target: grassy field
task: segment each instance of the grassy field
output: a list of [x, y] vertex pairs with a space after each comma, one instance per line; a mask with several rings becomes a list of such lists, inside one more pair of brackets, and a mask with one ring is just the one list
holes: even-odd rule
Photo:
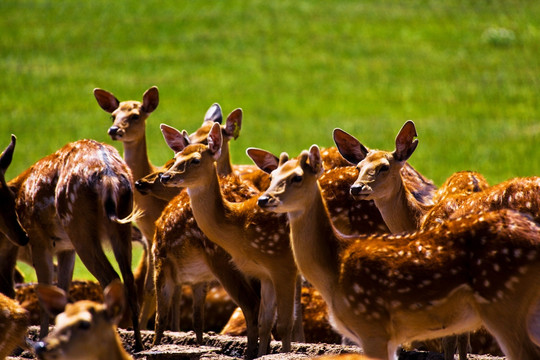
[[351, 1], [239, 1], [87, 1], [3, 0], [0, 4], [0, 106], [3, 113], [0, 122], [0, 147], [8, 144], [10, 132], [18, 135], [18, 144], [8, 179], [68, 142], [87, 137], [110, 143], [107, 133], [110, 117], [99, 108], [91, 92], [97, 86], [113, 92], [120, 100], [140, 99], [144, 90], [153, 85], [160, 87], [160, 105], [148, 122], [149, 151], [153, 163], [161, 164], [172, 155], [159, 133], [159, 122], [194, 131], [210, 104], [219, 102], [227, 114], [238, 106], [245, 110], [241, 136], [232, 146], [233, 160], [238, 163], [249, 162], [243, 151], [251, 145], [277, 152], [286, 151], [293, 155], [313, 144], [332, 146], [331, 131], [337, 126], [357, 136], [369, 147], [391, 149], [396, 132], [408, 118], [417, 124], [420, 144], [410, 163], [438, 184], [457, 170], [478, 170], [493, 184], [515, 176], [540, 175], [540, 2], [531, 0]]

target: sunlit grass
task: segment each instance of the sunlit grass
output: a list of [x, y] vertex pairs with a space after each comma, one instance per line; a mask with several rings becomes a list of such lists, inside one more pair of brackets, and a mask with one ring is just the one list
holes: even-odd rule
[[164, 123], [191, 131], [199, 125], [208, 106], [218, 101], [227, 113], [240, 106], [245, 111], [241, 137], [232, 144], [232, 157], [237, 164], [250, 162], [243, 152], [252, 145], [278, 153], [286, 151], [293, 155], [313, 144], [332, 146], [331, 131], [337, 126], [355, 135], [369, 147], [391, 149], [396, 132], [408, 118], [417, 124], [420, 144], [410, 163], [439, 185], [453, 172], [466, 169], [480, 171], [493, 184], [515, 176], [540, 175], [540, 76], [540, 2], [511, 0], [479, 1], [446, 0], [376, 1], [249, 1], [187, 2], [150, 0], [142, 2], [96, 0], [89, 2], [33, 0], [8, 0], [0, 2], [0, 109], [0, 147], [8, 144], [10, 132], [16, 134], [19, 140], [8, 178], [13, 177], [39, 159], [75, 139], [92, 138], [112, 144], [106, 133], [110, 119], [97, 105], [91, 91], [97, 86], [113, 92], [120, 99], [139, 99], [147, 88], [156, 84], [160, 90], [160, 105], [148, 122], [148, 144], [151, 160], [158, 165], [171, 157], [171, 152], [164, 143], [157, 125]]

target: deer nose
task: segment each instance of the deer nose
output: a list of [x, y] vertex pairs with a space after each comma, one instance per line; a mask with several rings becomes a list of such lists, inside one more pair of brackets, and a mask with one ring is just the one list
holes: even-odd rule
[[270, 199], [270, 197], [266, 195], [264, 195], [259, 197], [257, 203], [259, 207], [263, 207], [267, 205]]
[[145, 183], [140, 180], [137, 180], [135, 183], [135, 187], [141, 194], [146, 195], [147, 193], [145, 185]]
[[356, 183], [358, 184], [353, 184], [350, 189], [350, 194], [354, 196], [356, 196], [368, 193], [372, 191], [371, 187], [363, 183]]
[[116, 136], [118, 134], [119, 128], [118, 126], [111, 126], [108, 130], [108, 134], [112, 137]]
[[172, 175], [165, 173], [161, 175], [160, 178], [161, 183], [165, 184], [171, 180], [171, 176]]

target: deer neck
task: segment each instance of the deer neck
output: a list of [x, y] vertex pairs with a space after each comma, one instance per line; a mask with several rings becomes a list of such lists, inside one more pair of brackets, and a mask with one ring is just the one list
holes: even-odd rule
[[230, 156], [229, 143], [227, 142], [222, 145], [221, 154], [217, 161], [216, 160], [217, 168], [217, 173], [220, 175], [224, 176], [232, 174], [233, 171]]
[[124, 349], [121, 341], [120, 338], [116, 332], [112, 334], [114, 338], [114, 343], [112, 344], [111, 345], [110, 349], [107, 349], [106, 354], [106, 358], [113, 360], [132, 360], [132, 358]]
[[215, 162], [214, 167], [209, 176], [201, 177], [201, 182], [195, 186], [191, 186], [186, 189], [190, 197], [193, 214], [198, 225], [208, 238], [225, 249], [230, 252], [238, 249], [237, 245], [243, 237], [243, 225], [231, 218], [231, 214], [233, 214], [235, 204], [227, 202], [223, 197], [220, 186]]
[[397, 189], [394, 193], [389, 196], [380, 198], [374, 200], [375, 204], [379, 210], [386, 224], [392, 233], [397, 233], [414, 231], [418, 229], [421, 216], [426, 213], [427, 209], [415, 199], [411, 192], [406, 187], [402, 179], [400, 178]]
[[135, 180], [139, 179], [153, 172], [154, 168], [150, 162], [148, 157], [146, 141], [146, 137], [144, 134], [140, 139], [132, 141], [123, 142], [124, 154], [124, 158], [127, 164], [130, 168], [132, 172], [133, 176]]
[[339, 273], [339, 258], [344, 242], [339, 236], [333, 226], [329, 217], [327, 209], [322, 197], [319, 186], [315, 185], [317, 191], [305, 197], [307, 202], [304, 207], [300, 210], [288, 213], [290, 223], [292, 248], [294, 256], [300, 271], [306, 278], [310, 282], [323, 293], [328, 294], [332, 294], [333, 285], [338, 283]]

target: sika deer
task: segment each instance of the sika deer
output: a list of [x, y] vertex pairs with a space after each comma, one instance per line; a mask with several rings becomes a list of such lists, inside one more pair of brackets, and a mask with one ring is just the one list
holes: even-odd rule
[[[368, 357], [379, 359], [397, 359], [395, 352], [401, 342], [444, 336], [474, 329], [483, 324], [495, 337], [510, 360], [530, 360], [540, 358], [540, 331], [537, 324], [540, 313], [540, 289], [537, 285], [540, 274], [540, 242], [538, 225], [518, 213], [507, 210], [483, 213], [449, 221], [437, 227], [409, 234], [378, 236], [342, 236], [331, 224], [317, 180], [323, 170], [318, 146], [312, 146], [309, 152], [302, 152], [297, 160], [289, 160], [286, 154], [281, 155], [279, 162], [271, 166], [265, 161], [265, 169], [275, 168], [271, 174], [271, 186], [258, 200], [259, 206], [274, 213], [287, 213], [291, 226], [291, 245], [300, 271], [322, 294], [330, 308], [339, 331], [360, 344]], [[259, 158], [268, 159], [262, 150], [250, 149], [248, 153], [257, 164]]]
[[[157, 297], [156, 330], [154, 344], [159, 344], [170, 312], [171, 304], [171, 294], [174, 288], [186, 283], [193, 286], [194, 326], [198, 342], [202, 343], [202, 320], [206, 283], [217, 278], [236, 303], [239, 304], [248, 319], [248, 346], [245, 354], [248, 359], [256, 356], [258, 335], [256, 312], [260, 303], [259, 297], [251, 282], [231, 263], [230, 255], [206, 238], [194, 220], [187, 192], [183, 191], [169, 203], [156, 223], [156, 233], [154, 238], [152, 252], [156, 266], [154, 278]], [[221, 163], [230, 163], [228, 152], [229, 140], [237, 136], [241, 127], [242, 113], [241, 109], [235, 109], [227, 118], [226, 123], [221, 130], [225, 142], [222, 147], [223, 151], [220, 158]], [[232, 176], [223, 189], [228, 200], [235, 201], [243, 200], [256, 194], [252, 188]], [[209, 131], [206, 122], [196, 133], [188, 137], [187, 133], [183, 132], [181, 142], [190, 142], [194, 139], [199, 142], [205, 142]], [[164, 187], [159, 181], [151, 187], [155, 190], [160, 191], [167, 196], [166, 190], [171, 194], [178, 193], [177, 188]], [[169, 169], [172, 165], [166, 164], [164, 168]], [[223, 166], [222, 172], [226, 172], [227, 167]], [[154, 179], [158, 179], [160, 175], [156, 174]], [[140, 190], [141, 180], [137, 183]]]
[[16, 301], [0, 293], [0, 360], [2, 360], [9, 356], [16, 347], [24, 344], [24, 340], [28, 325], [29, 325], [29, 316], [27, 311]]
[[[339, 129], [334, 130], [334, 139], [338, 148], [345, 159], [356, 165], [360, 172], [358, 178], [349, 191], [357, 199], [369, 199], [374, 201], [392, 232], [397, 233], [405, 231], [413, 231], [421, 227], [421, 223], [430, 224], [437, 224], [441, 217], [446, 218], [464, 202], [470, 194], [481, 191], [488, 187], [487, 181], [478, 173], [470, 172], [462, 172], [453, 174], [437, 192], [432, 203], [428, 204], [418, 199], [405, 179], [403, 172], [406, 162], [415, 150], [418, 143], [416, 130], [412, 121], [407, 121], [396, 137], [396, 149], [392, 152], [376, 150], [369, 150], [354, 137]], [[466, 360], [467, 336], [463, 335], [458, 340], [458, 346], [461, 360]], [[452, 359], [455, 348], [449, 339], [443, 339], [446, 359]]]
[[[136, 338], [136, 347], [139, 351], [142, 347], [138, 323], [138, 307], [136, 297], [136, 289], [131, 268], [131, 227], [126, 222], [133, 209], [132, 196], [133, 198], [131, 173], [114, 147], [91, 140], [82, 140], [68, 144], [56, 152], [40, 160], [9, 183], [16, 195], [15, 207], [22, 224], [28, 233], [33, 262], [39, 283], [44, 284], [51, 284], [53, 280], [53, 255], [58, 257], [58, 283], [61, 288], [68, 289], [71, 281], [76, 252], [86, 267], [97, 279], [103, 287], [119, 277], [104, 253], [101, 241], [107, 238], [110, 242], [125, 284]], [[42, 310], [40, 336], [47, 335], [49, 320], [47, 314]]]
[[235, 265], [244, 273], [261, 280], [261, 307], [259, 313], [259, 356], [264, 355], [268, 350], [271, 329], [274, 321], [276, 303], [277, 305], [277, 330], [282, 339], [282, 352], [288, 352], [291, 348], [291, 338], [293, 326], [293, 316], [297, 271], [288, 241], [288, 225], [285, 216], [267, 216], [257, 206], [255, 197], [243, 202], [233, 203], [223, 198], [214, 161], [220, 156], [222, 144], [222, 134], [218, 124], [214, 124], [208, 136], [208, 145], [182, 143], [183, 135], [178, 131], [165, 125], [161, 126], [166, 141], [175, 153], [175, 164], [161, 176], [161, 182], [168, 186], [186, 186], [191, 202], [193, 214], [198, 225], [208, 238], [223, 248], [230, 254]]
[[116, 329], [118, 323], [121, 319], [125, 305], [124, 290], [119, 280], [113, 280], [104, 291], [104, 304], [88, 300], [82, 300], [68, 305], [67, 294], [62, 290], [53, 286], [40, 285], [37, 289], [38, 296], [50, 314], [56, 317], [56, 323], [52, 332], [41, 341], [34, 344], [34, 350], [39, 359], [45, 360], [50, 359], [60, 360], [93, 359], [128, 360], [133, 359], [125, 350]]

